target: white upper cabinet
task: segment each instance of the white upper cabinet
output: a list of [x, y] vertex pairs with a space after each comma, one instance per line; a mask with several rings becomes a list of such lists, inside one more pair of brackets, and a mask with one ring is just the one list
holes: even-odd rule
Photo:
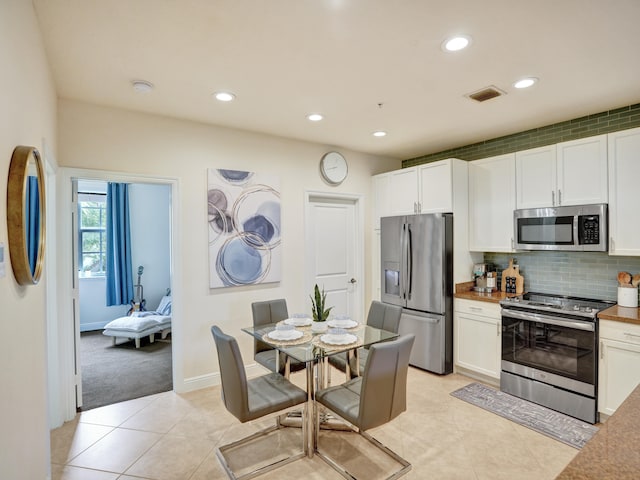
[[557, 180], [558, 194], [555, 205], [576, 205], [602, 203], [608, 203], [607, 166], [607, 135], [601, 135], [557, 144]]
[[[440, 213], [453, 212], [453, 184], [452, 177], [453, 173], [452, 168], [453, 159], [450, 159], [418, 166], [420, 184], [419, 207], [420, 213]], [[455, 162], [461, 162], [459, 159]]]
[[389, 199], [390, 177], [391, 176], [387, 173], [372, 176], [373, 202], [373, 225], [376, 230], [380, 228], [380, 218], [386, 216], [390, 216], [390, 203]]
[[391, 216], [424, 213], [445, 213], [454, 211], [455, 196], [464, 198], [466, 203], [467, 173], [467, 162], [457, 159], [448, 159], [390, 172], [373, 176], [373, 201], [374, 229], [379, 229], [379, 219], [384, 216]]
[[637, 195], [640, 176], [640, 128], [635, 128], [609, 134], [608, 145], [609, 169], [609, 226], [610, 232], [609, 255], [640, 256], [640, 221], [638, 221], [638, 202]]
[[372, 209], [374, 230], [380, 229], [380, 217], [411, 214], [415, 213], [418, 202], [418, 172], [416, 167], [412, 168], [398, 170], [376, 175], [372, 177], [373, 200], [373, 207]]
[[513, 224], [513, 211], [516, 207], [515, 154], [512, 153], [469, 162], [469, 250], [480, 252], [512, 252], [514, 231]]
[[452, 166], [453, 158], [418, 166], [389, 172], [389, 183], [390, 201], [389, 215], [400, 215], [424, 213], [451, 212], [453, 207], [452, 202]]
[[516, 165], [516, 175], [517, 209], [532, 208], [555, 205], [556, 191], [556, 145], [542, 147], [523, 151], [515, 153]]
[[418, 167], [413, 167], [390, 172], [389, 194], [389, 215], [404, 215], [417, 213], [419, 185]]
[[528, 208], [607, 203], [608, 199], [607, 172], [607, 135], [601, 135], [518, 152], [516, 154], [517, 198], [517, 208]]

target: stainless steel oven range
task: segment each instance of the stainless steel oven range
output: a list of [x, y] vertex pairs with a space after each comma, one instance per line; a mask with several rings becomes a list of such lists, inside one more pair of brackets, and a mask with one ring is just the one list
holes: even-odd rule
[[612, 306], [614, 302], [537, 293], [529, 293], [506, 299], [500, 302], [502, 309], [502, 352], [500, 389], [505, 392], [591, 423], [598, 422], [597, 405], [598, 325], [597, 312]]

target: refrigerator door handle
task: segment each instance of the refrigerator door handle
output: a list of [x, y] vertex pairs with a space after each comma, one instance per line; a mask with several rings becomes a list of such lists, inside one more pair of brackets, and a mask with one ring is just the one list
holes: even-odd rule
[[422, 320], [427, 323], [436, 324], [440, 322], [440, 319], [438, 318], [432, 318], [426, 317]]
[[409, 223], [407, 226], [407, 251], [406, 249], [407, 255], [407, 276], [408, 292], [407, 297], [409, 301], [411, 299], [412, 291], [413, 268], [412, 261], [412, 237], [411, 226]]
[[406, 249], [406, 223], [403, 223], [401, 228], [400, 237], [400, 253], [401, 251], [400, 260], [400, 267], [401, 271], [400, 282], [401, 282], [400, 289], [401, 298], [406, 301], [406, 253], [405, 255]]

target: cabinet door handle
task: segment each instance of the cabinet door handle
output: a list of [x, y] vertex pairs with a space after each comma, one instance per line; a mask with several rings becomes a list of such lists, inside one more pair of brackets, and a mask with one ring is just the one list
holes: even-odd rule
[[604, 352], [603, 343], [601, 340], [600, 345], [600, 359], [604, 359]]
[[635, 334], [628, 332], [624, 332], [624, 335], [627, 336], [638, 338], [640, 338], [640, 335], [639, 334]]
[[469, 309], [475, 312], [481, 312], [484, 310], [480, 307], [470, 306]]
[[562, 196], [560, 188], [558, 191], [558, 206], [561, 206], [562, 204]]
[[553, 191], [551, 192], [552, 196], [552, 206], [555, 206], [555, 192]]
[[499, 338], [500, 334], [500, 323], [496, 323], [497, 331], [497, 335]]

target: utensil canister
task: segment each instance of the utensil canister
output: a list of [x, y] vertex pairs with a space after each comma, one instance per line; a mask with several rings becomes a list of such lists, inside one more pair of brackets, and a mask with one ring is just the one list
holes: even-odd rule
[[618, 305], [624, 307], [631, 307], [635, 308], [638, 307], [638, 288], [630, 287], [618, 287]]

